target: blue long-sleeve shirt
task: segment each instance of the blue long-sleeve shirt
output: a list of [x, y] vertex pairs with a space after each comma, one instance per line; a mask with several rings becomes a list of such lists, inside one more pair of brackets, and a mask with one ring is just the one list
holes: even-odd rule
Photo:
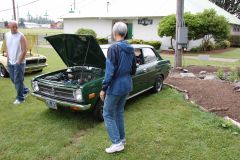
[[131, 46], [125, 41], [119, 41], [115, 43], [108, 49], [108, 51], [106, 61], [106, 67], [104, 80], [102, 84], [102, 90], [106, 92], [108, 93], [106, 94], [119, 95], [123, 95], [127, 94], [132, 91], [133, 86], [132, 81], [132, 77], [130, 76], [136, 74], [136, 61], [134, 52], [134, 48]]

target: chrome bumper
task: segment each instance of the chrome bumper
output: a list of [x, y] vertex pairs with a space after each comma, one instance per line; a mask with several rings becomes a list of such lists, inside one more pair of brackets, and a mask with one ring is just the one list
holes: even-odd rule
[[84, 105], [82, 104], [73, 103], [59, 100], [54, 99], [44, 96], [33, 93], [31, 94], [36, 97], [38, 99], [44, 102], [46, 102], [48, 99], [48, 101], [52, 101], [64, 107], [76, 107], [80, 109], [78, 110], [83, 110], [81, 111], [87, 110], [91, 108], [91, 104]]
[[43, 69], [43, 68], [48, 66], [48, 64], [43, 64], [41, 65], [30, 65], [25, 67], [26, 72], [27, 71], [30, 70], [31, 71]]

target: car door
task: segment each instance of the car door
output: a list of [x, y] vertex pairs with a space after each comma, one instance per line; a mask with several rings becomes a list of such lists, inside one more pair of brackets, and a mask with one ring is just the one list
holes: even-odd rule
[[147, 89], [153, 86], [155, 82], [157, 75], [157, 68], [156, 68], [158, 61], [158, 59], [155, 53], [152, 48], [148, 47], [144, 47], [143, 49], [142, 47], [142, 51], [144, 58], [143, 72], [146, 73], [142, 76], [145, 76], [141, 79], [144, 79], [144, 88]]
[[139, 48], [135, 48], [135, 53], [137, 64], [137, 69], [136, 73], [133, 77], [133, 91], [129, 94], [132, 95], [138, 93], [145, 89], [145, 87], [144, 87], [146, 82], [144, 76], [146, 73], [144, 69], [145, 68], [144, 65], [144, 58], [142, 52], [143, 51]]

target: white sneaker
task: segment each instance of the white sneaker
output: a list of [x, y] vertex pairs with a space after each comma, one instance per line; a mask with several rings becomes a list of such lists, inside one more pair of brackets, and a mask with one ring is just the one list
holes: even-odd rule
[[20, 101], [16, 99], [13, 104], [16, 105], [18, 105], [26, 101]]
[[124, 144], [123, 146], [122, 142], [121, 142], [117, 144], [112, 144], [110, 147], [105, 149], [106, 153], [112, 153], [119, 152], [123, 150], [124, 150]]
[[121, 139], [122, 144], [125, 145], [126, 145], [126, 139], [124, 138], [125, 139]]

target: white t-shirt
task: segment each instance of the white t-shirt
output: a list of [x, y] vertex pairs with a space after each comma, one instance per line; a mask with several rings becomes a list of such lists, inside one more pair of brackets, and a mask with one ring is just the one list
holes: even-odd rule
[[[7, 48], [9, 59], [10, 64], [14, 65], [15, 64], [16, 64], [19, 58], [19, 57], [22, 53], [21, 43], [21, 39], [24, 35], [22, 34], [24, 33], [18, 32], [15, 34], [10, 33], [12, 32], [7, 32], [6, 35], [6, 42]], [[22, 62], [25, 63], [25, 60]]]

